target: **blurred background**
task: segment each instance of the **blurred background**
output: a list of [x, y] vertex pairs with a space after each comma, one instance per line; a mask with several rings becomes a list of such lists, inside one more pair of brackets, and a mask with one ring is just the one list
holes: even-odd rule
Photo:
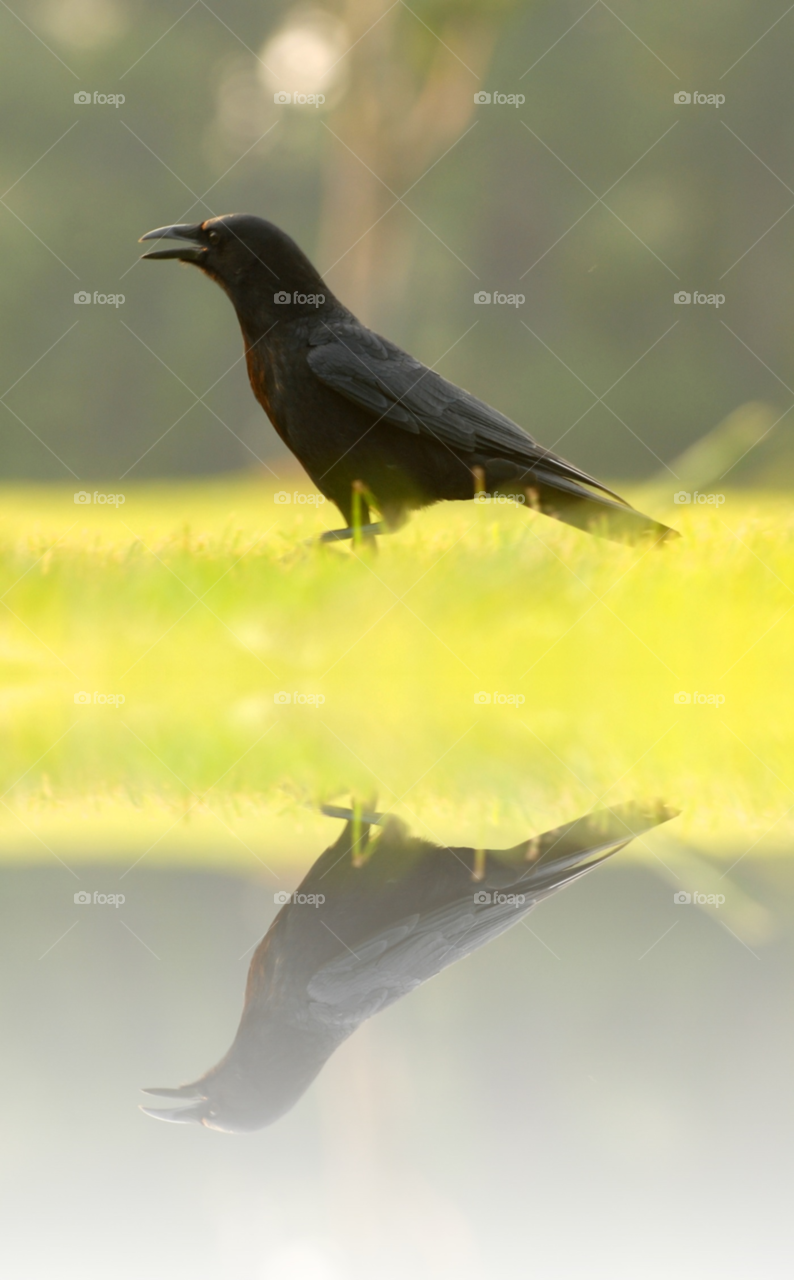
[[[9, 123], [0, 140], [0, 344], [3, 384], [0, 477], [33, 479], [143, 479], [276, 466], [280, 445], [248, 390], [236, 324], [227, 300], [196, 271], [138, 262], [137, 237], [154, 226], [234, 211], [256, 212], [286, 229], [315, 261], [333, 291], [362, 318], [592, 471], [617, 478], [646, 478], [748, 400], [770, 403], [767, 438], [733, 473], [733, 482], [778, 482], [794, 473], [790, 439], [794, 291], [791, 287], [794, 89], [789, 72], [792, 21], [778, 0], [713, 0], [709, 4], [514, 0], [330, 0], [322, 6], [228, 0], [222, 7], [176, 0], [20, 0], [0, 9], [0, 108]], [[475, 304], [482, 292], [524, 298], [516, 303]], [[675, 305], [678, 291], [725, 301]], [[125, 298], [119, 305], [93, 302], [93, 294]], [[276, 102], [297, 93], [324, 102]]]
[[[0, 1181], [10, 1226], [0, 1234], [0, 1258], [13, 1276], [300, 1280], [622, 1277], [781, 1277], [789, 1274], [794, 767], [791, 655], [794, 638], [793, 256], [794, 240], [794, 13], [783, 1], [345, 0], [308, 5], [247, 0], [0, 0], [0, 712], [0, 1006], [6, 1150]], [[230, 303], [195, 269], [139, 262], [138, 236], [160, 225], [244, 210], [270, 219], [294, 236], [338, 296], [365, 321], [521, 423], [541, 441], [628, 492], [685, 534], [661, 555], [609, 545], [535, 516], [458, 503], [422, 513], [374, 559], [304, 545], [330, 523], [250, 394]], [[436, 843], [503, 847], [602, 804], [658, 796], [684, 811], [664, 832], [632, 846], [516, 928], [361, 1028], [283, 1122], [248, 1139], [156, 1124], [136, 1111], [139, 1087], [192, 1080], [225, 1053], [238, 1022], [249, 955], [275, 915], [274, 892], [293, 889], [336, 832], [316, 803], [373, 795]], [[79, 905], [77, 891], [125, 894], [124, 906]], [[678, 891], [725, 897], [720, 907], [673, 902]], [[671, 505], [681, 487], [713, 504]]]

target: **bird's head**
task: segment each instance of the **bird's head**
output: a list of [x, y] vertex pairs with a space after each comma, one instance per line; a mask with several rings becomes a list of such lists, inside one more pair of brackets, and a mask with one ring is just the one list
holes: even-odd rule
[[178, 1105], [160, 1109], [141, 1107], [145, 1114], [172, 1123], [198, 1124], [227, 1133], [251, 1132], [270, 1125], [292, 1108], [307, 1089], [336, 1045], [333, 1040], [313, 1037], [289, 1025], [289, 1019], [274, 1027], [266, 1010], [258, 1007], [248, 1004], [232, 1048], [221, 1061], [196, 1082], [175, 1088], [147, 1088], [142, 1092], [175, 1101]]
[[144, 259], [174, 259], [197, 266], [223, 287], [240, 313], [270, 314], [275, 319], [288, 319], [297, 315], [316, 314], [338, 304], [319, 274], [291, 237], [266, 220], [251, 215], [235, 214], [214, 217], [199, 223], [164, 226], [141, 236], [141, 242], [152, 240], [187, 242], [178, 246], [158, 249], [143, 254]]
[[148, 1088], [142, 1092], [174, 1100], [183, 1105], [158, 1108], [140, 1107], [144, 1113], [154, 1118], [172, 1123], [195, 1124], [227, 1133], [245, 1133], [265, 1127], [277, 1119], [286, 1108], [274, 1106], [261, 1090], [252, 1087], [253, 1083], [242, 1080], [235, 1081], [204, 1079], [192, 1084], [172, 1089]]

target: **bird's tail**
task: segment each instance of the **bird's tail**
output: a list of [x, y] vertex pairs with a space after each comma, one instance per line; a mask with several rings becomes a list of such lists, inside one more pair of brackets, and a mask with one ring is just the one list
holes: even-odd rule
[[660, 542], [680, 536], [676, 531], [638, 511], [616, 495], [592, 482], [594, 489], [570, 475], [561, 473], [554, 466], [550, 455], [548, 462], [536, 464], [530, 469], [499, 459], [489, 462], [485, 469], [486, 488], [489, 493], [511, 495], [544, 514], [595, 535], [623, 542], [651, 541]]
[[570, 823], [542, 834], [495, 856], [501, 862], [510, 862], [516, 869], [523, 864], [524, 870], [512, 883], [511, 888], [519, 889], [536, 902], [576, 879], [650, 829], [677, 816], [677, 812], [659, 801], [648, 804], [629, 803], [608, 809], [596, 810]]
[[628, 505], [623, 505], [581, 486], [576, 486], [581, 492], [572, 494], [558, 485], [538, 487], [537, 508], [545, 514], [592, 534], [615, 541], [634, 543], [642, 541], [662, 542], [680, 537], [677, 531]]

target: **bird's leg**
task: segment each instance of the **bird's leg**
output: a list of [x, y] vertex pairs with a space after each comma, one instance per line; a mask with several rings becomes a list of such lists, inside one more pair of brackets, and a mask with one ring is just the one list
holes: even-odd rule
[[[341, 543], [347, 538], [355, 538], [356, 532], [352, 525], [346, 529], [327, 529], [319, 538], [320, 543]], [[382, 520], [378, 520], [372, 525], [359, 525], [359, 534], [391, 534], [391, 529], [384, 525]]]
[[350, 525], [345, 529], [329, 529], [319, 536], [321, 543], [335, 543], [351, 537], [356, 548], [365, 545], [375, 548], [375, 534], [392, 534], [392, 522], [370, 521], [369, 514], [369, 503], [372, 495], [361, 480], [353, 480]]
[[374, 534], [370, 533], [366, 535], [363, 532], [363, 525], [370, 524], [369, 517], [370, 513], [366, 486], [359, 480], [355, 480], [352, 485], [352, 518], [351, 523], [353, 530], [353, 543], [355, 549], [361, 548], [366, 538], [368, 544], [374, 546]]
[[[353, 539], [356, 535], [356, 529], [352, 526], [341, 529], [327, 530], [317, 540], [322, 543], [327, 543], [349, 539]], [[375, 535], [388, 533], [392, 531], [381, 521], [372, 523], [361, 524], [358, 529], [359, 535]]]

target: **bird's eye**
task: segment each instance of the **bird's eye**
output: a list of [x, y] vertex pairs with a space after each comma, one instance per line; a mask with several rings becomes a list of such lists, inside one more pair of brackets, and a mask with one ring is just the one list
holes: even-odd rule
[[221, 238], [219, 234], [216, 230], [210, 230], [208, 233], [208, 238], [211, 244], [216, 245], [220, 242]]

